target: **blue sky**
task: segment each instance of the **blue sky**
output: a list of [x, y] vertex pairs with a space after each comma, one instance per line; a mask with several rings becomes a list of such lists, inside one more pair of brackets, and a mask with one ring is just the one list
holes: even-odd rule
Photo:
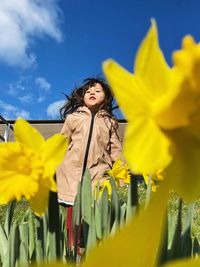
[[48, 119], [59, 119], [59, 108], [63, 103], [64, 99], [63, 92], [69, 94], [74, 86], [80, 84], [84, 78], [102, 74], [102, 62], [108, 58], [113, 58], [130, 71], [133, 69], [134, 56], [141, 41], [150, 27], [150, 20], [153, 16], [157, 22], [159, 34], [160, 45], [165, 55], [167, 62], [171, 65], [171, 53], [180, 48], [183, 36], [189, 33], [193, 35], [196, 41], [200, 42], [200, 1], [196, 0], [92, 0], [0, 0], [0, 7], [0, 114], [7, 119], [16, 119], [19, 115], [25, 119], [39, 120]]

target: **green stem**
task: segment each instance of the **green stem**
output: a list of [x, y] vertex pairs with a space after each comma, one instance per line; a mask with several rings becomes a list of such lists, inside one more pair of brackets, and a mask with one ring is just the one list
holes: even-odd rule
[[147, 208], [150, 202], [151, 194], [151, 184], [152, 176], [150, 175], [149, 174], [147, 188], [146, 195], [145, 208]]

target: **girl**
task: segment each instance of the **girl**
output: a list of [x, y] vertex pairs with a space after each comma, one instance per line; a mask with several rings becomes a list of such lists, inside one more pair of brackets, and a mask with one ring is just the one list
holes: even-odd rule
[[119, 135], [117, 122], [112, 115], [113, 105], [113, 99], [109, 85], [105, 83], [105, 80], [94, 78], [89, 78], [84, 80], [84, 84], [78, 88], [75, 88], [65, 105], [61, 109], [61, 115], [65, 120], [61, 133], [65, 135], [69, 140], [69, 145], [63, 161], [57, 170], [57, 174], [58, 198], [60, 203], [73, 206], [74, 200], [76, 195], [79, 182], [82, 180], [86, 168], [88, 168], [91, 176], [92, 184], [94, 185], [98, 179], [102, 178], [105, 171], [111, 169], [114, 161], [120, 156], [122, 149], [121, 141]]

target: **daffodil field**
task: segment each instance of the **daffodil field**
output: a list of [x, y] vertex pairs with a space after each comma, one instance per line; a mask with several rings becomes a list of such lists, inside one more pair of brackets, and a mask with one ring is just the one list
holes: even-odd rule
[[[27, 211], [20, 222], [12, 222], [16, 201], [12, 201], [8, 206], [4, 224], [0, 228], [0, 254], [2, 266], [27, 266], [31, 263], [35, 262], [40, 265], [43, 262], [51, 262], [59, 259], [61, 262], [70, 262], [71, 265], [76, 262], [78, 249], [76, 244], [69, 246], [68, 235], [65, 224], [66, 213], [63, 208], [59, 208], [56, 201], [56, 194], [51, 192], [48, 212], [44, 215], [40, 217], [34, 215], [30, 208], [27, 207]], [[121, 203], [117, 189], [117, 185], [114, 179], [110, 178], [110, 185], [104, 187], [102, 193], [99, 185], [92, 194], [90, 174], [86, 171], [82, 185], [80, 184], [74, 207], [73, 224], [74, 234], [77, 235], [80, 224], [83, 226], [84, 237], [87, 241], [82, 254], [82, 262], [90, 255], [90, 251], [106, 240], [110, 236], [114, 236], [116, 232], [130, 222], [133, 217], [136, 217], [140, 210], [143, 210], [149, 200], [147, 195], [142, 206], [138, 204], [138, 193], [137, 176], [130, 177], [130, 184], [128, 191], [127, 199]], [[167, 236], [162, 245], [163, 245], [159, 258], [160, 263], [173, 259], [185, 257], [196, 257], [200, 251], [198, 239], [192, 233], [193, 209], [193, 204], [189, 205], [185, 216], [182, 216], [182, 202], [180, 199], [177, 216], [169, 213], [165, 223], [165, 236]], [[148, 194], [148, 187], [145, 193]], [[150, 182], [148, 185], [152, 189]], [[112, 192], [109, 196], [109, 191]]]
[[[85, 246], [81, 254], [81, 262], [78, 262], [79, 248], [76, 241], [69, 247], [69, 234], [66, 230], [65, 223], [65, 215], [58, 206], [56, 192], [55, 171], [62, 159], [66, 150], [67, 142], [64, 137], [58, 134], [46, 140], [24, 120], [18, 119], [14, 126], [15, 142], [0, 143], [0, 204], [9, 204], [4, 225], [0, 225], [0, 248], [1, 266], [6, 267], [27, 266], [35, 263], [39, 266], [74, 266], [78, 264], [82, 267], [108, 267], [112, 266], [119, 267], [133, 266], [150, 267], [187, 267], [200, 266], [199, 251], [199, 242], [192, 231], [194, 207], [194, 203], [200, 196], [200, 62], [200, 44], [196, 43], [191, 36], [184, 36], [181, 50], [172, 53], [172, 67], [168, 66], [159, 45], [156, 22], [152, 20], [151, 27], [140, 45], [135, 58], [133, 75], [111, 59], [103, 62], [103, 71], [113, 90], [114, 95], [128, 122], [125, 133], [123, 149], [123, 154], [132, 174], [129, 178], [126, 166], [124, 171], [115, 171], [120, 166], [119, 161], [109, 174], [110, 178], [105, 185], [97, 184], [96, 188], [92, 190], [90, 175], [86, 172], [79, 187], [73, 210], [73, 233], [77, 241], [81, 224]], [[11, 223], [15, 202], [23, 198], [27, 199], [31, 207], [20, 224]], [[116, 172], [125, 175], [124, 181], [130, 183], [126, 202], [120, 202], [116, 187], [119, 181], [115, 178]], [[138, 188], [136, 174], [143, 175], [147, 184], [146, 202], [144, 206], [138, 205]], [[178, 194], [180, 198], [177, 219], [168, 213], [168, 205], [169, 197], [172, 191]], [[186, 214], [182, 216], [182, 202], [187, 201], [188, 207]], [[154, 179], [162, 172], [162, 179]], [[156, 192], [151, 193], [151, 189]]]

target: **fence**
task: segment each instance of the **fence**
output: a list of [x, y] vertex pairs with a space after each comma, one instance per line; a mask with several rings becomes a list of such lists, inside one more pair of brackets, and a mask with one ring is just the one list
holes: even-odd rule
[[10, 139], [9, 138], [11, 130], [13, 131], [13, 126], [5, 119], [0, 115], [0, 118], [2, 127], [1, 131], [0, 136], [1, 141], [6, 142]]
[[[49, 138], [51, 136], [56, 133], [59, 133], [62, 127], [63, 123], [63, 121], [61, 120], [28, 120], [29, 123], [35, 128], [43, 135], [45, 139]], [[13, 141], [13, 125], [15, 121], [13, 120], [5, 120], [0, 114], [0, 139], [3, 141]], [[125, 120], [119, 120], [119, 130], [120, 134], [122, 137], [123, 139], [124, 134], [124, 130], [127, 123]]]

